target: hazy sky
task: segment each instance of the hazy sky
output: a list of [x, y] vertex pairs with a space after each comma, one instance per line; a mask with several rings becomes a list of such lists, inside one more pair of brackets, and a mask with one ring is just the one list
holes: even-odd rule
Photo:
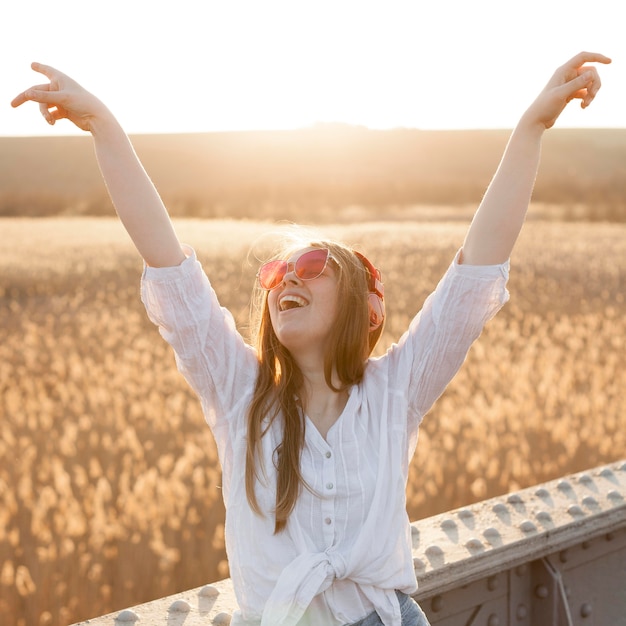
[[129, 0], [44, 2], [40, 0], [8, 0], [3, 4], [0, 41], [1, 65], [4, 74], [0, 94], [0, 135], [75, 133], [67, 121], [50, 129], [31, 102], [14, 111], [8, 103], [21, 90], [42, 80], [29, 68], [33, 60], [53, 65], [75, 78], [109, 104], [128, 132], [186, 132], [259, 128], [294, 128], [321, 122], [344, 122], [378, 128], [398, 127], [441, 128], [511, 127], [557, 66], [584, 48], [613, 57], [613, 65], [601, 68], [604, 87], [592, 107], [585, 111], [573, 106], [560, 118], [559, 126], [626, 127], [626, 40], [620, 0], [597, 0], [585, 3], [577, 0], [302, 0]]

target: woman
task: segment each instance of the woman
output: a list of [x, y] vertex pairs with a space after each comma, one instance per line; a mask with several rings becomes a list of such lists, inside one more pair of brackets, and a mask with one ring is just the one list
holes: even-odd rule
[[199, 397], [217, 443], [223, 471], [223, 490], [227, 513], [226, 539], [230, 570], [239, 605], [232, 624], [343, 626], [349, 624], [403, 626], [429, 623], [410, 595], [417, 589], [411, 556], [410, 529], [405, 507], [405, 492], [409, 463], [415, 449], [420, 421], [461, 365], [472, 342], [507, 299], [508, 260], [524, 220], [538, 166], [542, 133], [552, 126], [569, 101], [576, 98], [587, 108], [601, 87], [597, 69], [587, 63], [610, 63], [604, 55], [582, 52], [560, 67], [520, 120], [511, 137], [498, 170], [448, 271], [400, 341], [378, 359], [370, 358], [384, 322], [384, 296], [380, 273], [365, 257], [334, 241], [297, 241], [258, 271], [258, 282], [263, 294], [256, 349], [243, 343], [230, 314], [221, 308], [193, 250], [179, 243], [163, 203], [140, 164], [127, 137], [107, 107], [70, 78], [49, 66], [33, 64], [50, 82], [30, 88], [15, 98], [13, 107], [34, 100], [50, 125], [64, 117], [93, 135], [98, 161], [116, 210], [146, 263], [141, 295], [149, 315], [175, 350], [178, 366]]

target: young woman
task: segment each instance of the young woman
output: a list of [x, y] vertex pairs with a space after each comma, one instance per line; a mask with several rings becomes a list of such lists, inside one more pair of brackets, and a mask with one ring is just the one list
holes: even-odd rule
[[405, 490], [410, 460], [415, 450], [420, 421], [460, 367], [470, 346], [488, 321], [507, 300], [508, 259], [523, 222], [537, 172], [542, 136], [573, 98], [587, 108], [601, 87], [597, 69], [587, 63], [610, 63], [604, 55], [582, 52], [560, 67], [521, 118], [462, 245], [446, 273], [402, 338], [380, 358], [370, 358], [384, 322], [384, 296], [380, 273], [364, 256], [334, 241], [297, 241], [258, 271], [258, 280], [263, 296], [256, 348], [245, 344], [228, 312], [222, 309], [192, 249], [179, 243], [163, 203], [137, 158], [124, 131], [103, 103], [67, 76], [49, 66], [33, 64], [33, 69], [50, 79], [16, 96], [13, 107], [34, 100], [50, 125], [64, 117], [93, 135], [98, 160], [114, 205], [146, 265], [142, 281], [142, 297], [149, 315], [175, 350], [178, 367], [198, 395], [220, 452], [226, 510], [226, 540], [231, 574], [239, 605], [232, 624], [343, 626], [349, 624], [399, 626], [428, 624], [425, 616], [410, 596], [417, 588], [412, 562], [409, 523], [405, 508]]

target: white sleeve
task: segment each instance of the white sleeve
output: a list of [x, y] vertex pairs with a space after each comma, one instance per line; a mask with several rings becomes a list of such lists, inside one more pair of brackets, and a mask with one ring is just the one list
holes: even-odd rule
[[509, 262], [490, 266], [474, 266], [458, 264], [458, 254], [434, 291], [426, 300], [422, 308], [398, 343], [388, 351], [389, 380], [396, 381], [406, 394], [410, 412], [419, 420], [431, 407], [443, 392], [463, 363], [472, 344], [480, 335], [485, 325], [510, 298], [506, 288], [509, 272]]
[[188, 256], [179, 266], [166, 268], [145, 267], [141, 283], [141, 297], [151, 321], [157, 325], [163, 338], [173, 347], [178, 368], [201, 400], [206, 419], [212, 429], [226, 425], [219, 420], [227, 420], [234, 415], [242, 417], [239, 404], [250, 395], [256, 378], [258, 363], [254, 349], [244, 342], [229, 311], [221, 307], [205, 273], [191, 248], [185, 246], [185, 251]]

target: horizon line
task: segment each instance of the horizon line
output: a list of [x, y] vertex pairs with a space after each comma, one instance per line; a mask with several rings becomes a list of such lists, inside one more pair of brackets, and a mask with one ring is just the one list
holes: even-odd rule
[[[127, 136], [208, 135], [271, 133], [281, 133], [327, 131], [344, 131], [395, 132], [409, 131], [414, 132], [471, 132], [475, 131], [512, 132], [515, 126], [490, 126], [429, 127], [409, 126], [375, 127], [345, 122], [318, 122], [310, 125], [278, 128], [255, 128], [199, 130], [171, 130], [151, 131], [147, 130], [133, 131], [126, 131]], [[6, 134], [0, 133], [0, 139], [41, 138], [80, 137], [89, 136], [89, 132], [76, 129], [69, 132], [49, 133], [22, 133]], [[588, 131], [592, 130], [605, 131], [621, 131], [626, 130], [626, 126], [556, 126], [548, 130]]]

